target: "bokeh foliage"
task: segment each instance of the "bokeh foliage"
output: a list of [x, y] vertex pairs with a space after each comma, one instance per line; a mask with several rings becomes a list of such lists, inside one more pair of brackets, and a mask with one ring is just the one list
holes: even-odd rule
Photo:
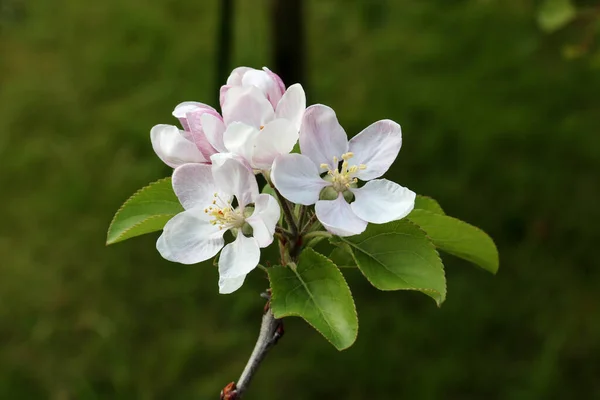
[[[449, 297], [440, 310], [419, 294], [378, 292], [355, 271], [345, 271], [361, 317], [358, 342], [341, 354], [297, 318], [286, 322], [286, 336], [269, 356], [248, 394], [248, 399], [379, 398], [444, 399], [554, 399], [600, 397], [600, 307], [597, 294], [600, 276], [595, 249], [599, 241], [600, 75], [594, 56], [565, 60], [560, 49], [571, 37], [570, 27], [546, 35], [535, 20], [541, 2], [517, 0], [477, 1], [307, 0], [308, 102], [332, 105], [350, 135], [377, 119], [391, 118], [403, 124], [404, 147], [390, 177], [419, 193], [431, 195], [451, 214], [485, 229], [498, 243], [502, 265], [496, 278], [445, 255]], [[217, 273], [211, 265], [183, 266], [166, 262], [156, 253], [152, 235], [105, 248], [105, 231], [115, 210], [135, 190], [170, 173], [150, 150], [149, 129], [153, 124], [176, 122], [169, 113], [180, 100], [216, 101], [215, 65], [218, 0], [41, 1], [3, 0], [0, 4], [0, 142], [2, 202], [0, 244], [0, 399], [162, 399], [216, 398], [217, 390], [238, 376], [255, 340], [263, 301], [256, 295], [268, 284], [260, 272], [253, 273], [242, 290], [231, 296], [217, 295]], [[268, 1], [237, 0], [232, 65], [269, 66], [270, 52]]]

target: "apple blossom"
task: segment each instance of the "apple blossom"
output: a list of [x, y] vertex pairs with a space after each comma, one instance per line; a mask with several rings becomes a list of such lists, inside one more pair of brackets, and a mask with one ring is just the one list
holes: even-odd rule
[[[178, 118], [183, 128], [183, 131], [172, 125], [158, 124], [151, 129], [151, 140], [154, 151], [166, 164], [174, 168], [187, 163], [210, 163], [210, 156], [218, 151], [211, 143], [214, 139], [218, 146], [219, 142], [214, 138], [208, 139], [203, 129], [202, 120], [206, 120], [208, 123], [219, 124], [212, 120], [223, 121], [218, 112], [208, 105], [196, 102], [183, 102], [176, 106], [172, 115]], [[211, 124], [210, 134], [218, 133], [218, 129], [214, 129]]]
[[280, 155], [289, 153], [298, 140], [300, 127], [306, 104], [306, 100], [304, 90], [300, 84], [294, 84], [288, 88], [274, 108], [270, 102], [256, 86], [240, 87], [233, 87], [227, 93], [222, 111], [224, 124], [226, 128], [223, 134], [223, 145], [228, 151], [241, 157], [254, 169], [261, 170], [269, 170], [275, 158]]
[[261, 70], [242, 66], [234, 69], [228, 78], [226, 84], [221, 87], [220, 92], [220, 103], [223, 108], [227, 92], [233, 87], [245, 87], [254, 86], [261, 90], [263, 94], [275, 108], [285, 92], [285, 85], [279, 76], [265, 67]]
[[[339, 236], [349, 236], [359, 234], [365, 230], [368, 222], [380, 224], [403, 218], [413, 210], [416, 194], [408, 189], [386, 179], [376, 179], [386, 172], [397, 156], [402, 144], [401, 126], [390, 120], [383, 120], [373, 123], [349, 141], [344, 130], [340, 125], [333, 110], [325, 105], [313, 105], [307, 109], [304, 115], [300, 135], [300, 144], [301, 154], [288, 154], [277, 157], [274, 163], [271, 176], [278, 191], [286, 198], [295, 203], [306, 205], [315, 204], [315, 211], [318, 219], [327, 230]], [[358, 187], [358, 180], [367, 181], [362, 187]]]
[[[175, 169], [172, 178], [172, 183], [174, 191], [185, 210], [167, 222], [157, 242], [157, 249], [165, 259], [184, 264], [194, 264], [212, 258], [222, 249], [218, 264], [220, 293], [230, 293], [241, 287], [247, 274], [257, 266], [260, 256], [260, 249], [272, 244], [275, 227], [280, 217], [280, 209], [277, 202], [271, 195], [259, 194], [256, 178], [247, 168], [234, 158], [217, 153], [211, 157], [212, 165], [186, 164]], [[224, 233], [231, 230], [236, 239], [225, 246]]]

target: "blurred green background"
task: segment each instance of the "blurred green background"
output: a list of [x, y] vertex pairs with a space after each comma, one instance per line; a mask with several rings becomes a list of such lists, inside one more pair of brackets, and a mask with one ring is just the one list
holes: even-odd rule
[[[495, 277], [464, 262], [445, 255], [449, 295], [439, 310], [429, 298], [417, 293], [376, 291], [355, 271], [344, 271], [355, 296], [361, 327], [356, 345], [341, 354], [300, 319], [286, 319], [286, 336], [269, 355], [248, 392], [247, 399], [600, 399], [600, 267], [596, 250], [600, 239], [600, 56], [593, 48], [581, 57], [564, 57], [563, 47], [598, 34], [580, 21], [548, 35], [535, 23], [540, 2], [528, 0], [397, 0], [306, 0], [305, 5], [306, 56], [304, 64], [309, 102], [331, 105], [350, 135], [376, 120], [388, 117], [402, 123], [405, 145], [389, 176], [403, 185], [439, 200], [447, 212], [487, 230], [500, 249], [501, 269]], [[157, 233], [105, 248], [105, 232], [115, 211], [133, 191], [171, 172], [152, 152], [148, 132], [155, 123], [177, 123], [170, 113], [177, 102], [194, 100], [215, 104], [219, 0], [163, 0], [45, 1], [1, 0], [0, 5], [0, 219], [0, 397], [4, 399], [216, 399], [222, 386], [238, 377], [255, 342], [264, 301], [257, 296], [268, 284], [261, 272], [253, 273], [242, 289], [229, 297], [217, 294], [217, 273], [211, 265], [184, 266], [163, 261], [154, 247]], [[236, 0], [231, 67], [272, 65], [271, 17], [268, 0]]]

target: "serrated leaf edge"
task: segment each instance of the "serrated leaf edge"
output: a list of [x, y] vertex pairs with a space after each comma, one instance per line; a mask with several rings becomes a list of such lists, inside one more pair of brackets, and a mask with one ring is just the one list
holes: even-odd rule
[[414, 226], [425, 235], [428, 240], [429, 244], [435, 253], [437, 258], [441, 265], [442, 271], [444, 278], [444, 294], [434, 289], [424, 288], [411, 287], [395, 289], [384, 289], [380, 288], [373, 283], [363, 272], [359, 264], [357, 259], [354, 254], [353, 245], [342, 237], [337, 237], [340, 239], [351, 247], [352, 252], [351, 255], [354, 260], [357, 264], [358, 268], [362, 274], [372, 286], [379, 290], [384, 291], [418, 291], [422, 292], [435, 293], [443, 298], [439, 301], [437, 299], [433, 299], [439, 308], [445, 302], [447, 295], [447, 281], [445, 273], [445, 269], [443, 261], [438, 252], [436, 247], [431, 240], [431, 239], [423, 229], [419, 226], [411, 221], [407, 220], [405, 221]]
[[107, 245], [115, 244], [127, 239], [128, 238], [123, 238], [127, 233], [152, 219], [169, 216], [174, 216], [177, 214], [157, 214], [150, 216], [128, 228], [118, 235], [118, 237], [111, 241], [110, 242], [107, 238], [106, 246]]
[[[359, 324], [360, 326], [357, 312], [356, 307], [352, 293], [348, 284], [343, 275], [335, 263], [324, 255], [315, 251], [311, 248], [305, 248], [303, 251], [310, 250], [317, 255], [324, 258], [333, 264], [337, 268], [335, 268], [341, 277], [346, 287], [350, 293], [353, 307], [354, 315], [356, 318], [357, 323], [357, 327], [356, 332], [351, 343], [347, 346], [343, 347], [338, 347], [328, 338], [324, 334], [320, 329], [315, 326], [309, 321], [299, 314], [295, 312], [289, 312], [277, 315], [274, 314], [276, 318], [281, 318], [293, 316], [295, 317], [299, 317], [307, 323], [314, 329], [324, 338], [335, 347], [338, 351], [342, 351], [348, 349], [355, 343], [358, 336]], [[288, 268], [290, 267], [278, 265], [271, 268]], [[272, 290], [272, 300], [278, 297], [276, 295]], [[296, 271], [292, 271], [297, 275], [298, 275]], [[271, 278], [269, 274], [269, 281], [271, 281]]]
[[[153, 186], [171, 180], [171, 177], [165, 177], [153, 182], [152, 182], [145, 186], [139, 189], [127, 198], [127, 199], [119, 208], [113, 217], [108, 227], [106, 245], [114, 244], [119, 242], [119, 240], [109, 241], [108, 237], [115, 222], [117, 218], [122, 211], [125, 206], [135, 197], [141, 194]], [[144, 220], [127, 229], [125, 232], [130, 230], [134, 227], [142, 223], [147, 220]], [[171, 215], [169, 214], [159, 214], [162, 216], [167, 215]], [[119, 238], [122, 234], [118, 236]]]
[[[464, 259], [464, 260], [471, 263], [476, 265], [481, 268], [495, 275], [496, 275], [499, 268], [499, 252], [497, 247], [494, 241], [489, 234], [488, 234], [482, 229], [465, 221], [459, 219], [445, 214], [443, 216], [454, 220], [460, 224], [469, 226], [470, 227], [487, 237], [493, 245], [495, 251], [495, 255], [494, 259], [495, 263], [495, 270], [491, 271], [472, 261]], [[418, 209], [419, 211], [436, 216], [442, 215], [423, 209]], [[461, 256], [456, 253], [453, 253], [440, 248], [441, 251], [455, 256], [463, 259]], [[412, 223], [418, 226], [422, 230], [424, 231], [419, 225], [416, 221], [412, 221], [410, 215], [406, 217]], [[435, 248], [439, 248], [439, 247], [434, 244]], [[430, 237], [430, 239], [433, 244], [433, 241]], [[453, 242], [459, 242], [458, 240]], [[425, 232], [428, 237], [427, 233]]]

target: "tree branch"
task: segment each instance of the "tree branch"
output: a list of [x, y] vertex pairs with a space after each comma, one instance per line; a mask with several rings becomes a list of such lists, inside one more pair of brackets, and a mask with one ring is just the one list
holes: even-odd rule
[[246, 391], [252, 379], [269, 350], [276, 344], [283, 334], [283, 323], [281, 319], [276, 319], [273, 315], [269, 307], [269, 303], [267, 303], [266, 309], [263, 315], [258, 339], [251, 355], [237, 383], [231, 383], [226, 386], [221, 393], [221, 400], [240, 400]]

